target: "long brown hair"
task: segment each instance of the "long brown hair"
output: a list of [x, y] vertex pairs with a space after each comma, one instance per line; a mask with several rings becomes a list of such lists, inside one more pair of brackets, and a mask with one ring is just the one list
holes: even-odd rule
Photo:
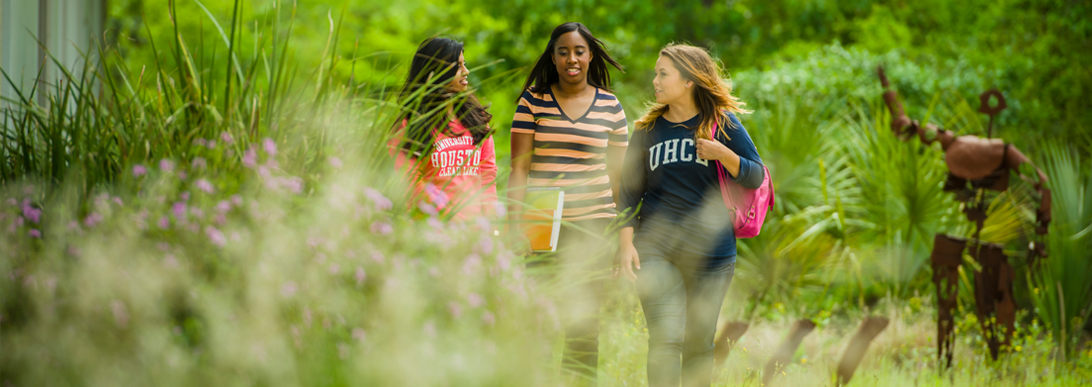
[[[612, 93], [611, 80], [607, 65], [612, 66], [624, 72], [622, 65], [612, 58], [606, 50], [602, 41], [596, 38], [586, 26], [578, 22], [567, 22], [556, 27], [551, 34], [550, 39], [544, 51], [537, 61], [522, 87], [521, 92], [529, 90], [533, 93], [545, 93], [549, 91], [552, 84], [558, 83], [560, 78], [555, 65], [551, 60], [555, 46], [562, 35], [576, 31], [585, 39], [593, 56], [588, 70], [587, 83], [592, 86]], [[522, 97], [517, 96], [517, 101]]]
[[[702, 120], [696, 133], [696, 138], [710, 139], [710, 132], [713, 124], [717, 123], [720, 128], [727, 126], [735, 128], [731, 121], [721, 122], [725, 112], [745, 114], [752, 112], [741, 108], [745, 103], [731, 94], [732, 88], [723, 76], [724, 72], [720, 61], [715, 59], [703, 48], [682, 44], [671, 43], [662, 49], [660, 55], [671, 60], [684, 79], [694, 82], [695, 86], [692, 91], [693, 98], [702, 115]], [[651, 103], [647, 113], [636, 122], [635, 127], [640, 130], [650, 130], [656, 120], [670, 109], [666, 104]]]

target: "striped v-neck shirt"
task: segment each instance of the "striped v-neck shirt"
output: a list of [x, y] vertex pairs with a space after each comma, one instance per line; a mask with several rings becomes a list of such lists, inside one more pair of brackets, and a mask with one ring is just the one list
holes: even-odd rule
[[569, 221], [616, 217], [616, 211], [606, 164], [607, 146], [628, 146], [628, 128], [624, 110], [615, 95], [597, 88], [591, 107], [580, 118], [573, 119], [563, 111], [550, 91], [541, 94], [525, 91], [521, 97], [512, 123], [512, 133], [534, 134], [534, 146], [528, 181], [528, 186], [561, 186], [565, 193], [565, 206], [562, 218]]

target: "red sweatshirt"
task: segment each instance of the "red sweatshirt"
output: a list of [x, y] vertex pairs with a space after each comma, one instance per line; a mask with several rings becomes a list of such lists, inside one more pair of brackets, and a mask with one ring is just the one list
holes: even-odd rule
[[414, 184], [414, 204], [423, 201], [435, 204], [442, 215], [458, 208], [455, 218], [468, 220], [480, 215], [493, 216], [495, 212], [493, 209], [497, 199], [495, 180], [497, 171], [494, 143], [492, 136], [484, 139], [479, 147], [475, 145], [471, 134], [458, 120], [449, 122], [450, 131], [456, 136], [449, 136], [439, 130], [434, 131], [435, 140], [432, 152], [429, 156], [420, 160], [415, 160], [407, 156], [405, 151], [400, 147], [401, 132], [389, 143], [392, 156], [396, 157], [396, 167], [407, 172], [407, 176]]

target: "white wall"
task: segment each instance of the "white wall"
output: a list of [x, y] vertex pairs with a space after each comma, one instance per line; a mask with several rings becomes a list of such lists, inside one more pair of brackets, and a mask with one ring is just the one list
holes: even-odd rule
[[[83, 54], [90, 54], [90, 60], [97, 61], [97, 48], [91, 43], [101, 41], [105, 0], [0, 0], [0, 66], [20, 89], [27, 93], [31, 89], [39, 68], [43, 61], [47, 63], [43, 78], [48, 88], [62, 78], [61, 74], [40, 46], [36, 38], [42, 42], [53, 56], [71, 71], [79, 71], [83, 65]], [[17, 98], [10, 84], [0, 76], [0, 95], [7, 98]], [[0, 102], [0, 109], [7, 107], [7, 102]]]

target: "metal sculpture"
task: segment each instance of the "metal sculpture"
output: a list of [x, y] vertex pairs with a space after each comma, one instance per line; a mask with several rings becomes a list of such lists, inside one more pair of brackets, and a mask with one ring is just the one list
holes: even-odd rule
[[[1025, 176], [1018, 168], [1025, 163], [1030, 164], [1029, 159], [1014, 146], [992, 138], [994, 117], [1008, 107], [1003, 96], [996, 88], [980, 95], [981, 105], [978, 111], [990, 116], [986, 139], [970, 135], [958, 136], [931, 123], [924, 125], [906, 115], [881, 66], [876, 69], [884, 90], [883, 98], [892, 118], [891, 130], [904, 141], [915, 135], [926, 145], [939, 141], [945, 154], [945, 162], [950, 171], [943, 190], [955, 193], [958, 200], [964, 202], [964, 212], [968, 220], [975, 223], [974, 237], [968, 240], [938, 233], [931, 257], [938, 302], [938, 358], [951, 366], [954, 320], [951, 312], [955, 307], [958, 284], [958, 272], [965, 250], [983, 269], [974, 273], [974, 289], [977, 315], [985, 336], [992, 358], [996, 360], [1001, 347], [1009, 345], [1015, 321], [1015, 304], [1012, 297], [1013, 271], [1000, 245], [980, 242], [979, 236], [987, 217], [985, 191], [1007, 191], [1010, 175], [1014, 170], [1020, 178], [1033, 185], [1040, 197], [1040, 205], [1036, 212], [1036, 235], [1046, 235], [1050, 220], [1051, 192], [1044, 186], [1048, 178], [1038, 167], [1034, 168], [1037, 176]], [[1029, 244], [1027, 259], [1029, 265], [1034, 265], [1037, 259], [1047, 257], [1042, 243]], [[1006, 328], [1000, 337], [996, 333], [999, 326]], [[997, 99], [997, 104], [991, 106], [990, 99]]]

